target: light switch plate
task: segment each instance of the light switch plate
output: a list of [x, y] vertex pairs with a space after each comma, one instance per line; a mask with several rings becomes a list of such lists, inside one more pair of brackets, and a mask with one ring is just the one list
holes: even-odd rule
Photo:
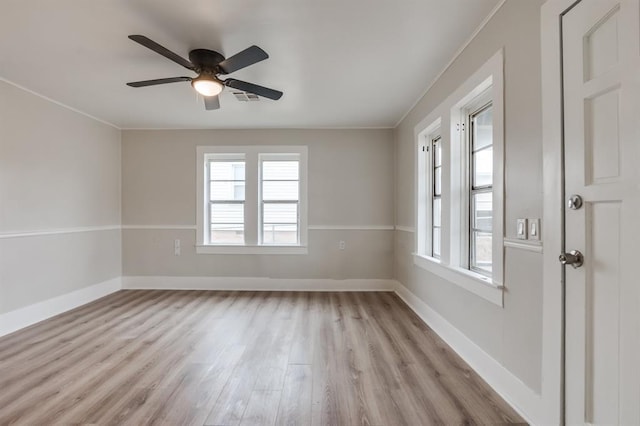
[[539, 241], [541, 239], [540, 236], [541, 231], [540, 224], [540, 219], [538, 218], [530, 218], [528, 219], [529, 229], [529, 233], [528, 235], [530, 240], [535, 240]]
[[521, 218], [523, 219], [517, 219], [516, 230], [516, 237], [519, 239], [526, 240], [527, 238], [528, 230], [527, 219]]

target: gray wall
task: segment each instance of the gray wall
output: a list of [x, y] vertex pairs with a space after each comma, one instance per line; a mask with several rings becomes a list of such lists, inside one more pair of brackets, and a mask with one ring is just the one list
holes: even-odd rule
[[[120, 130], [72, 111], [4, 82], [0, 81], [0, 236], [14, 233], [120, 225]], [[79, 232], [7, 238], [0, 238], [0, 313], [4, 313], [117, 277], [121, 276], [121, 250], [120, 231], [116, 230]]]
[[[505, 55], [505, 215], [506, 237], [515, 238], [515, 218], [540, 218], [542, 214], [542, 155], [540, 25], [540, 10], [543, 0], [509, 0], [505, 4], [410, 112], [395, 130], [396, 150], [396, 225], [414, 227], [414, 127], [496, 52], [503, 47]], [[414, 234], [397, 230], [395, 244], [395, 272], [398, 280], [535, 391], [540, 391], [541, 383], [542, 297], [542, 254], [511, 248], [505, 248], [505, 286], [504, 309], [492, 304], [448, 282], [413, 265]]]
[[[341, 227], [393, 226], [393, 134], [391, 130], [171, 130], [147, 131], [125, 130], [122, 137], [123, 226], [136, 228], [123, 230], [123, 268], [125, 276], [218, 276], [293, 278], [375, 278], [384, 279], [393, 277], [393, 230], [309, 230], [309, 255], [195, 255], [195, 231], [175, 229], [148, 229], [154, 226], [164, 227], [194, 225], [196, 220], [196, 145], [307, 145], [309, 150], [308, 191], [309, 225]], [[174, 239], [181, 239], [182, 256], [174, 256]], [[340, 239], [346, 242], [346, 250], [337, 250]]]

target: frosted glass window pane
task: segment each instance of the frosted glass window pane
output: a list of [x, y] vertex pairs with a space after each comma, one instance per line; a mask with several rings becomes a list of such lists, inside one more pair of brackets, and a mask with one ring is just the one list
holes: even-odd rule
[[488, 148], [473, 154], [474, 162], [474, 167], [473, 186], [478, 187], [492, 185], [493, 181], [493, 148]]
[[210, 180], [245, 180], [245, 165], [244, 161], [210, 161], [209, 166]]
[[297, 225], [268, 224], [264, 224], [262, 240], [264, 244], [298, 244], [298, 229]]
[[433, 226], [441, 226], [441, 199], [437, 198], [433, 200]]
[[212, 181], [210, 184], [210, 200], [215, 201], [244, 201], [245, 197], [245, 182], [230, 181]]
[[492, 107], [488, 107], [477, 114], [473, 116], [473, 151], [478, 150], [486, 146], [492, 145], [493, 135], [493, 127]]
[[486, 193], [478, 193], [473, 195], [472, 205], [473, 207], [473, 227], [477, 229], [490, 232], [492, 229], [493, 212], [492, 195], [491, 191]]
[[480, 269], [490, 274], [492, 270], [492, 237], [491, 233], [474, 231], [472, 234], [472, 253], [471, 266], [474, 268]]
[[264, 181], [262, 187], [262, 199], [266, 201], [273, 200], [298, 200], [299, 196], [298, 185], [299, 187], [299, 181]]
[[211, 218], [211, 224], [244, 224], [244, 204], [217, 204], [210, 204]]
[[262, 180], [299, 180], [299, 161], [262, 161]]
[[283, 223], [288, 224], [297, 223], [298, 219], [298, 207], [297, 203], [293, 204], [277, 204], [265, 203], [263, 206], [263, 223]]

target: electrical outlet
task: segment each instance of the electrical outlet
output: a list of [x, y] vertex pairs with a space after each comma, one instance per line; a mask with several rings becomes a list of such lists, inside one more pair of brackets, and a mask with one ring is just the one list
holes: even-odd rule
[[538, 242], [541, 238], [540, 235], [541, 231], [540, 224], [540, 220], [541, 219], [537, 218], [530, 219], [532, 218], [528, 219], [529, 227], [529, 239], [532, 240], [538, 240]]
[[527, 219], [517, 219], [516, 228], [516, 237], [519, 239], [526, 240], [528, 232]]
[[174, 242], [174, 255], [176, 256], [180, 256], [181, 254], [181, 240], [179, 239], [175, 239]]
[[346, 246], [346, 245], [345, 241], [339, 241], [339, 242], [338, 246], [340, 250], [345, 250]]

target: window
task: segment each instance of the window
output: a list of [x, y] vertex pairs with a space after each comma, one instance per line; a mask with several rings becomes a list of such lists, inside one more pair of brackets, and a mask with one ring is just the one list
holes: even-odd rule
[[213, 254], [293, 254], [306, 253], [306, 164], [307, 152], [306, 147], [258, 146], [197, 147], [198, 181], [197, 252]]
[[469, 230], [468, 234], [469, 252], [469, 269], [491, 277], [492, 269], [492, 240], [493, 204], [493, 130], [492, 107], [491, 101], [485, 103], [481, 97], [482, 106], [469, 114], [469, 163], [470, 168], [469, 175]]
[[443, 191], [443, 151], [442, 146], [443, 140], [440, 129], [440, 119], [437, 119], [419, 134], [418, 152], [419, 152], [417, 168], [420, 177], [417, 186], [419, 194], [418, 198], [422, 201], [418, 204], [416, 215], [418, 219], [418, 243], [417, 252], [438, 261], [442, 254], [442, 233], [443, 225], [442, 221]]
[[261, 156], [261, 240], [263, 244], [297, 244], [299, 240], [299, 161], [296, 156], [267, 154]]
[[242, 155], [235, 159], [216, 154], [209, 156], [207, 165], [209, 184], [209, 192], [207, 197], [209, 210], [207, 216], [210, 220], [209, 225], [208, 242], [222, 244], [244, 244], [244, 216], [245, 194], [245, 163]]
[[441, 214], [442, 210], [441, 206], [442, 202], [442, 154], [441, 143], [442, 139], [439, 135], [431, 139], [430, 145], [432, 172], [431, 205], [431, 253], [434, 258], [439, 259], [441, 255]]
[[500, 306], [503, 302], [504, 225], [503, 162], [504, 131], [503, 92], [503, 58], [501, 50], [489, 60], [441, 104], [416, 126], [415, 131], [417, 153], [416, 160], [415, 228], [416, 232], [414, 264]]

